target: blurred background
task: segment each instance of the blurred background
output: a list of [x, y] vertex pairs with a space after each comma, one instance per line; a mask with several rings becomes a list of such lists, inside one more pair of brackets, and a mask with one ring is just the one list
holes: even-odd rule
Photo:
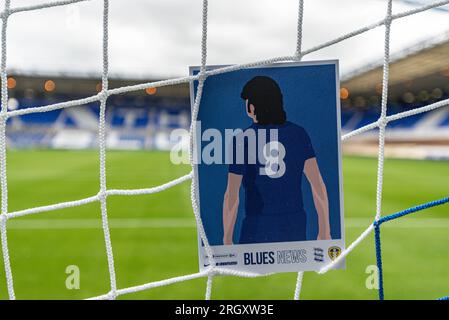
[[[15, 14], [9, 18], [7, 39], [8, 109], [15, 110], [51, 104], [91, 96], [101, 91], [102, 1], [93, 0], [55, 8]], [[10, 118], [7, 124], [9, 210], [13, 211], [91, 196], [98, 192], [98, 102], [86, 105]], [[99, 206], [95, 204], [11, 220], [8, 224], [11, 260], [18, 298], [83, 298], [108, 292], [108, 277], [101, 226]], [[111, 0], [109, 22], [110, 88], [187, 75], [189, 66], [200, 64], [201, 1]], [[189, 186], [184, 184], [157, 195], [128, 198], [109, 197], [108, 206], [120, 288], [197, 271], [196, 237], [189, 197]], [[175, 166], [169, 161], [170, 131], [179, 128], [188, 129], [190, 122], [190, 101], [188, 84], [111, 96], [107, 103], [108, 188], [145, 188], [166, 182], [188, 172], [189, 166]], [[384, 215], [445, 196], [449, 186], [449, 107], [388, 123], [387, 134], [384, 198]], [[388, 115], [406, 111], [449, 98], [449, 5], [394, 21], [392, 28]], [[244, 0], [239, 1], [212, 1], [209, 5], [208, 64], [234, 64], [294, 53], [296, 42], [297, 1]], [[423, 215], [392, 223], [384, 237], [386, 298], [436, 298], [449, 293], [448, 251], [445, 246], [449, 224], [446, 205]], [[384, 28], [380, 27], [305, 57], [304, 61], [334, 59], [340, 60], [342, 134], [347, 133], [377, 120], [380, 114]], [[353, 240], [371, 223], [375, 208], [377, 130], [372, 130], [343, 143], [347, 243]], [[386, 12], [386, 1], [380, 0], [305, 1], [303, 47], [307, 49], [383, 18]], [[368, 238], [348, 259], [347, 271], [338, 271], [322, 276], [306, 274], [303, 298], [375, 298], [377, 293], [366, 284], [368, 266], [374, 264], [373, 241]], [[295, 274], [284, 274], [262, 279], [217, 278], [214, 298], [292, 298]], [[205, 284], [201, 279], [128, 296], [132, 298], [202, 298]], [[83, 281], [79, 290], [69, 290], [64, 286], [66, 265], [79, 265]], [[394, 14], [432, 1], [393, 1]], [[3, 270], [0, 266], [0, 298], [7, 298]], [[46, 1], [12, 0], [12, 7], [41, 3]]]
[[[11, 18], [8, 31], [9, 110], [50, 104], [94, 95], [100, 90], [101, 54], [101, 1], [88, 1], [69, 6], [15, 15]], [[154, 1], [135, 1], [131, 7], [124, 1], [116, 0], [111, 3], [110, 36], [110, 67], [112, 88], [187, 74], [187, 66], [198, 64], [200, 28], [200, 1], [187, 4], [180, 1], [161, 3]], [[392, 57], [389, 93], [389, 115], [449, 98], [449, 31], [449, 9], [442, 7], [394, 22], [392, 30]], [[210, 64], [238, 63], [294, 52], [296, 1], [287, 1], [281, 5], [268, 1], [258, 2], [246, 1], [236, 6], [231, 6], [218, 2], [210, 7], [208, 56]], [[108, 147], [112, 149], [147, 149], [166, 150], [170, 147], [169, 132], [175, 128], [188, 128], [190, 116], [189, 90], [187, 85], [150, 89], [145, 91], [111, 97], [108, 102]], [[383, 29], [378, 28], [358, 37], [307, 56], [306, 60], [340, 58], [341, 75], [342, 124], [343, 134], [375, 121], [379, 115], [382, 73]], [[8, 143], [13, 148], [47, 147], [54, 148], [92, 148], [96, 146], [98, 106], [94, 103], [90, 105], [12, 118], [9, 122]], [[449, 109], [443, 108], [434, 111], [390, 123], [387, 138], [389, 145], [386, 152], [390, 156], [424, 158], [448, 157]], [[354, 29], [381, 19], [385, 13], [385, 2], [377, 0], [366, 1], [362, 4], [349, 0], [336, 4], [329, 1], [315, 1], [305, 6], [304, 49], [310, 47]], [[348, 153], [375, 155], [377, 134], [373, 131], [351, 140], [344, 148]], [[410, 9], [427, 1], [394, 1], [395, 12]], [[12, 1], [18, 5], [33, 4], [37, 1]]]

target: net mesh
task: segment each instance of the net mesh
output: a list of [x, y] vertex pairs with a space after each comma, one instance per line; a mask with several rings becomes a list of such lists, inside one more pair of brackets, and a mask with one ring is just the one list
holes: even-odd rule
[[[373, 223], [334, 260], [322, 268], [319, 273], [324, 274], [338, 264], [375, 229], [376, 249], [380, 283], [379, 296], [383, 300], [382, 271], [382, 264], [380, 248], [380, 225], [384, 222], [433, 206], [449, 202], [449, 198], [445, 198], [405, 210], [392, 215], [381, 217], [382, 209], [382, 193], [386, 126], [389, 122], [439, 108], [449, 105], [449, 99], [444, 100], [407, 111], [387, 116], [387, 108], [390, 50], [390, 32], [393, 21], [448, 4], [449, 0], [434, 2], [411, 10], [392, 14], [392, 0], [386, 0], [386, 13], [383, 19], [306, 50], [302, 50], [302, 28], [304, 12], [304, 0], [299, 0], [296, 50], [294, 54], [272, 58], [210, 70], [206, 70], [207, 56], [207, 36], [208, 0], [203, 0], [202, 14], [201, 64], [200, 71], [197, 75], [138, 84], [111, 89], [108, 88], [108, 34], [109, 0], [103, 0], [103, 20], [102, 89], [98, 94], [85, 98], [37, 107], [8, 111], [8, 95], [6, 63], [7, 33], [8, 19], [14, 14], [73, 4], [90, 0], [74, 0], [56, 1], [29, 6], [11, 7], [11, 0], [5, 0], [4, 7], [0, 15], [2, 21], [1, 44], [1, 61], [0, 65], [1, 79], [0, 146], [1, 213], [0, 219], [1, 242], [8, 294], [10, 299], [15, 299], [14, 285], [8, 248], [7, 231], [7, 220], [15, 218], [60, 209], [79, 206], [98, 201], [101, 205], [102, 226], [109, 270], [110, 288], [108, 293], [90, 299], [114, 299], [121, 295], [137, 292], [184, 281], [203, 277], [207, 278], [205, 298], [210, 300], [214, 275], [228, 275], [244, 277], [254, 277], [269, 276], [252, 273], [227, 270], [215, 265], [212, 249], [208, 242], [199, 212], [196, 190], [195, 167], [191, 158], [192, 170], [189, 174], [158, 186], [144, 189], [106, 189], [106, 103], [109, 96], [130, 92], [197, 81], [198, 87], [192, 111], [190, 134], [190, 153], [191, 157], [196, 147], [195, 143], [196, 123], [204, 83], [208, 77], [245, 68], [269, 65], [277, 62], [300, 61], [304, 56], [382, 26], [385, 28], [383, 69], [381, 115], [377, 121], [341, 136], [343, 141], [377, 127], [379, 131], [376, 212]], [[8, 197], [6, 155], [6, 122], [8, 118], [27, 114], [43, 112], [87, 104], [93, 102], [100, 102], [100, 114], [98, 128], [100, 165], [99, 170], [100, 189], [98, 193], [87, 198], [17, 211], [8, 212]], [[206, 270], [199, 272], [126, 288], [117, 288], [112, 245], [108, 223], [107, 200], [108, 196], [131, 196], [158, 193], [191, 179], [192, 207], [200, 236], [204, 244], [210, 265]], [[294, 292], [294, 299], [299, 299], [300, 295], [303, 273], [299, 271]]]

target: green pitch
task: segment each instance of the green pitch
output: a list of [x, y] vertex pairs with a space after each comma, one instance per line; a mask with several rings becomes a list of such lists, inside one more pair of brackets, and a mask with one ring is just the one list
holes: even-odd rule
[[[100, 213], [99, 202], [88, 205], [13, 219], [8, 222], [9, 247], [17, 299], [79, 299], [108, 293], [109, 282]], [[197, 268], [196, 235], [190, 201], [189, 181], [159, 194], [127, 197], [115, 196], [108, 197], [108, 210], [116, 267], [118, 287], [122, 288], [195, 272]], [[449, 294], [448, 246], [449, 206], [443, 205], [384, 225], [382, 231], [386, 299], [434, 299]], [[91, 151], [10, 151], [8, 158], [9, 211], [79, 199], [97, 194], [98, 189], [98, 152]], [[387, 214], [448, 195], [449, 162], [386, 160], [385, 168], [383, 213]], [[375, 264], [373, 236], [371, 235], [347, 258], [347, 270], [331, 271], [325, 275], [307, 273], [304, 278], [302, 299], [377, 299], [377, 291], [367, 288], [367, 267]], [[145, 188], [163, 183], [189, 172], [189, 166], [175, 166], [170, 163], [168, 153], [148, 152], [111, 152], [107, 154], [108, 188]], [[344, 178], [346, 233], [347, 244], [353, 241], [370, 223], [374, 214], [377, 163], [375, 159], [359, 158], [344, 158]], [[292, 299], [296, 274], [280, 274], [256, 279], [217, 277], [214, 282], [212, 299]], [[205, 278], [119, 297], [125, 299], [203, 299], [205, 290]], [[66, 267], [74, 264], [80, 268], [80, 290], [68, 290], [65, 285]], [[7, 298], [4, 270], [1, 262], [0, 271], [0, 299]]]

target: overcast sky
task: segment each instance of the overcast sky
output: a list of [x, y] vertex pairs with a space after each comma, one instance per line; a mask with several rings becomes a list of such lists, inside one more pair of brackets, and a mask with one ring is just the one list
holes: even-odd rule
[[[198, 65], [200, 60], [201, 14], [201, 0], [110, 0], [110, 73], [142, 77], [167, 77], [186, 75], [189, 65]], [[18, 13], [9, 18], [8, 33], [8, 68], [22, 71], [99, 73], [101, 69], [102, 0], [92, 0], [77, 4], [31, 12]], [[209, 0], [208, 64], [227, 64], [247, 62], [280, 55], [288, 55], [294, 53], [296, 38], [297, 0]], [[386, 0], [305, 0], [303, 49], [311, 47], [382, 18], [386, 12]], [[380, 28], [305, 57], [304, 60], [328, 59], [340, 59], [340, 68], [343, 74], [366, 64], [382, 58], [384, 27]], [[392, 29], [392, 53], [397, 52], [413, 44], [440, 35], [449, 30], [449, 12], [431, 10], [414, 16], [394, 21]], [[12, 7], [51, 1], [31, 0], [11, 0]], [[394, 12], [404, 11], [414, 7], [394, 0]], [[0, 0], [2, 8], [5, 0]]]

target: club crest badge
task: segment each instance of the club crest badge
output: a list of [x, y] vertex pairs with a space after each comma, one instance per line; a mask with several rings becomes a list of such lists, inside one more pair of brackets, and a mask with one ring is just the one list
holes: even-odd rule
[[331, 260], [334, 260], [340, 256], [341, 252], [341, 248], [337, 246], [333, 246], [328, 248], [328, 254]]

